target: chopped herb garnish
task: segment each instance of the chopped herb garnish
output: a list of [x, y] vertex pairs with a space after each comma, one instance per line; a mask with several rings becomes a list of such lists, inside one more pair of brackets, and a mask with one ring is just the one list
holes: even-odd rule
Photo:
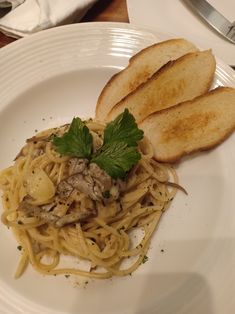
[[23, 225], [23, 222], [20, 220], [19, 219], [17, 223], [20, 225]]
[[148, 260], [148, 256], [144, 255], [142, 262], [143, 264], [147, 262]]
[[108, 189], [106, 192], [105, 190], [102, 194], [103, 197], [107, 199], [111, 198], [110, 197], [110, 192]]
[[20, 252], [22, 250], [22, 246], [20, 244], [18, 247], [17, 245], [17, 248]]
[[68, 278], [71, 276], [67, 274], [66, 273], [65, 277]]

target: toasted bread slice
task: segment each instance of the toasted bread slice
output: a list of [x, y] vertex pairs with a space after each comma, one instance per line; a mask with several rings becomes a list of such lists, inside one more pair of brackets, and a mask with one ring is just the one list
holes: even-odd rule
[[154, 150], [154, 156], [158, 161], [165, 162], [173, 162], [177, 161], [184, 155], [197, 151], [207, 150], [219, 144], [227, 138], [235, 129], [235, 88], [222, 87], [211, 91], [202, 96], [196, 98], [190, 101], [184, 102], [175, 106], [152, 114], [139, 124], [139, 127], [144, 130], [145, 136], [149, 139], [153, 146]]
[[210, 50], [206, 51], [190, 53], [183, 56], [174, 61], [170, 62], [164, 66], [147, 81], [141, 85], [117, 104], [113, 108], [108, 115], [107, 119], [108, 121], [112, 120], [126, 108], [134, 115], [137, 122], [138, 123], [154, 112], [177, 104], [184, 101], [192, 99], [208, 91], [213, 79], [216, 65], [214, 57]]
[[131, 58], [127, 67], [112, 77], [103, 89], [98, 99], [96, 110], [96, 118], [104, 121], [108, 113], [113, 107], [118, 102], [151, 76], [165, 64], [171, 60], [175, 60], [185, 54], [196, 51], [197, 49], [193, 44], [184, 39], [173, 39], [155, 44], [142, 50]]

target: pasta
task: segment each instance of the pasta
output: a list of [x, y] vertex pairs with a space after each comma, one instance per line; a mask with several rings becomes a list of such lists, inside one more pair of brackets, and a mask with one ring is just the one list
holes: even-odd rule
[[[16, 279], [22, 275], [30, 263], [37, 272], [47, 275], [71, 274], [101, 279], [130, 274], [142, 263], [148, 250], [152, 236], [158, 224], [163, 213], [169, 206], [176, 193], [178, 181], [176, 173], [171, 166], [154, 161], [152, 147], [146, 138], [139, 142], [138, 149], [141, 154], [141, 160], [133, 167], [124, 180], [112, 180], [112, 185], [107, 195], [102, 193], [103, 197], [94, 200], [84, 191], [84, 187], [91, 178], [80, 173], [80, 179], [85, 180], [82, 188], [76, 187], [72, 191], [65, 188], [71, 181], [71, 177], [75, 178], [71, 166], [74, 171], [74, 165], [87, 168], [87, 164], [78, 159], [59, 155], [54, 149], [50, 139], [53, 134], [62, 135], [68, 128], [68, 124], [58, 128], [46, 130], [29, 139], [16, 158], [13, 166], [3, 170], [0, 174], [0, 186], [3, 191], [2, 197], [4, 210], [1, 217], [2, 221], [6, 226], [10, 227], [22, 249], [21, 257], [15, 275]], [[102, 141], [104, 126], [96, 121], [88, 120], [86, 124], [93, 136], [93, 148], [97, 149]], [[64, 255], [79, 260], [85, 260], [89, 262], [89, 270], [83, 270], [76, 267], [61, 267], [61, 260]], [[141, 235], [138, 243], [134, 243], [132, 233], [137, 230]], [[95, 187], [100, 188], [100, 178], [96, 177], [92, 181], [99, 184]]]

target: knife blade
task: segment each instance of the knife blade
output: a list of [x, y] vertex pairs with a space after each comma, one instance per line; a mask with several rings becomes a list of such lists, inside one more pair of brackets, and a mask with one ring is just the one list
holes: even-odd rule
[[235, 22], [232, 23], [228, 20], [209, 3], [205, 0], [185, 0], [183, 1], [187, 4], [198, 14], [212, 27], [219, 33], [232, 43], [235, 44]]

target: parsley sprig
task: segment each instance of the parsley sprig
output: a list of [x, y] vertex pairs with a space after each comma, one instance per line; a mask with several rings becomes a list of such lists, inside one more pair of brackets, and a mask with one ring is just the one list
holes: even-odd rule
[[134, 165], [138, 162], [140, 158], [140, 154], [135, 147], [130, 147], [124, 142], [113, 142], [109, 145], [104, 145], [98, 154], [94, 155], [91, 161], [97, 164], [101, 168], [107, 172], [112, 178], [121, 178], [125, 176], [126, 172], [128, 172], [132, 167]]
[[123, 178], [130, 169], [140, 160], [141, 156], [136, 147], [139, 140], [143, 139], [143, 131], [139, 129], [132, 114], [131, 115], [126, 108], [125, 111], [114, 120], [108, 124], [104, 130], [104, 138], [102, 147], [94, 154], [92, 152], [92, 136], [85, 124], [81, 120], [80, 118], [74, 118], [68, 131], [61, 137], [55, 136], [53, 139], [53, 143], [57, 152], [61, 154], [69, 155], [87, 159], [95, 163], [113, 178]]
[[142, 139], [143, 137], [143, 131], [139, 129], [138, 128], [133, 115], [129, 113], [128, 109], [124, 109], [126, 110], [121, 114], [114, 120], [112, 122], [108, 123], [104, 131], [104, 145], [109, 144], [115, 142], [123, 142], [127, 144], [129, 146], [136, 146], [138, 141]]
[[68, 131], [62, 137], [54, 136], [53, 139], [53, 143], [56, 147], [56, 151], [62, 155], [68, 155], [75, 156], [81, 158], [85, 158], [90, 159], [92, 152], [92, 143], [93, 139], [91, 134], [89, 131], [88, 127], [83, 123], [81, 119], [77, 117], [78, 118], [73, 118], [72, 122]]

